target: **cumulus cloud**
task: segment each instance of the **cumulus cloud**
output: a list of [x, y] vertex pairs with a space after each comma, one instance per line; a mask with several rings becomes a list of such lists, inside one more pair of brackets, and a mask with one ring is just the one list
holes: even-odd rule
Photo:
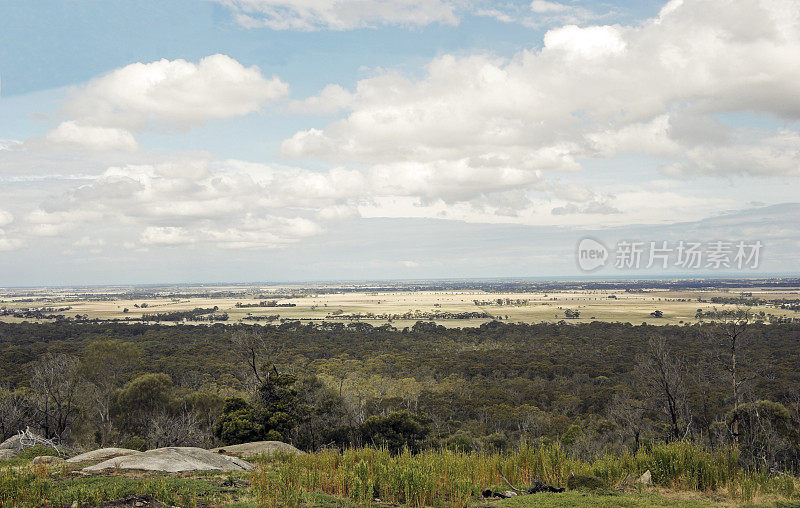
[[93, 80], [84, 86], [74, 91], [64, 106], [65, 112], [86, 125], [132, 129], [174, 127], [184, 127], [199, 124], [208, 120], [232, 118], [257, 111], [267, 102], [288, 95], [288, 85], [276, 77], [266, 78], [256, 66], [246, 67], [229, 56], [217, 54], [203, 58], [197, 64], [180, 59], [131, 64]]
[[89, 126], [79, 124], [74, 121], [65, 121], [56, 128], [46, 134], [45, 141], [57, 145], [77, 146], [97, 150], [119, 150], [132, 151], [137, 149], [138, 145], [132, 134], [126, 130], [117, 128]]
[[617, 27], [609, 26], [593, 26], [582, 28], [575, 25], [570, 25], [549, 31], [545, 34], [544, 41], [545, 48], [551, 51], [563, 51], [569, 57], [591, 60], [599, 60], [605, 57], [622, 54], [626, 47], [626, 43]]
[[[132, 152], [75, 182], [64, 182], [34, 210], [2, 205], [15, 215], [4, 239], [18, 246], [36, 236], [53, 241], [66, 237], [73, 247], [99, 249], [89, 243], [104, 237], [106, 244], [153, 249], [178, 245], [239, 249], [282, 247], [321, 233], [338, 221], [358, 217], [437, 218], [471, 222], [575, 226], [659, 223], [703, 217], [745, 202], [677, 179], [730, 177], [800, 177], [800, 134], [792, 127], [800, 118], [800, 98], [795, 89], [800, 79], [800, 16], [789, 1], [742, 0], [733, 19], [721, 0], [671, 2], [657, 17], [634, 26], [580, 26], [572, 23], [546, 32], [540, 47], [524, 50], [507, 59], [489, 55], [443, 55], [432, 60], [420, 76], [382, 69], [348, 89], [333, 83], [311, 97], [289, 103], [291, 113], [338, 115], [335, 121], [298, 131], [283, 141], [280, 149], [285, 157], [322, 159], [324, 169], [315, 170], [197, 156], [157, 162], [137, 148], [134, 135], [145, 130], [184, 128], [211, 120], [247, 115], [288, 94], [285, 83], [219, 54], [194, 63], [178, 60], [128, 65], [75, 90], [64, 108], [72, 116], [43, 139], [50, 144]], [[19, 145], [0, 142], [0, 171], [18, 172]], [[534, 0], [529, 9], [540, 16], [572, 13], [573, 5]], [[632, 167], [604, 171], [626, 155], [649, 159], [653, 175]], [[726, 113], [752, 114], [759, 129], [725, 119]], [[236, 2], [237, 9], [264, 18], [262, 2]], [[112, 223], [123, 238], [115, 241], [95, 230]], [[51, 156], [50, 167], [78, 168], [78, 163]], [[314, 29], [328, 22], [308, 21]]]
[[416, 26], [425, 26], [433, 23], [452, 24], [458, 23], [457, 8], [458, 2], [450, 0], [215, 0], [233, 11], [236, 20], [246, 28], [267, 27], [276, 30], [296, 30], [307, 31], [323, 29], [336, 30], [347, 30], [385, 25]]
[[[265, 104], [288, 95], [288, 85], [276, 77], [266, 78], [256, 66], [246, 67], [236, 60], [226, 55], [216, 54], [203, 58], [197, 64], [180, 59], [131, 64], [113, 71], [71, 91], [63, 106], [63, 112], [70, 118], [41, 138], [30, 139], [24, 144], [24, 148], [79, 148], [98, 151], [114, 151], [133, 152], [139, 148], [134, 133], [150, 129], [160, 130], [185, 129], [212, 120], [230, 119], [259, 111]], [[13, 148], [14, 145], [0, 143], [0, 150]]]
[[69, 233], [78, 238], [71, 243], [76, 247], [99, 248], [108, 242], [101, 236], [86, 233], [106, 224], [114, 224], [119, 232], [124, 231], [128, 243], [133, 236], [142, 246], [161, 246], [210, 244], [225, 248], [263, 248], [278, 247], [321, 232], [320, 220], [336, 220], [355, 213], [353, 201], [364, 195], [363, 176], [357, 172], [339, 169], [318, 173], [292, 168], [276, 169], [262, 164], [206, 159], [178, 159], [155, 164], [112, 167], [94, 179], [68, 189], [65, 193], [43, 202], [24, 217], [24, 229], [29, 236], [62, 237]]
[[332, 84], [327, 86], [316, 96], [310, 97], [304, 100], [295, 101], [290, 105], [290, 109], [294, 112], [304, 114], [326, 114], [335, 113], [347, 107], [353, 101], [354, 95], [339, 85]]
[[[302, 103], [337, 105], [328, 95], [334, 90], [347, 101], [348, 115], [323, 127], [301, 130], [283, 142], [282, 154], [294, 158], [313, 157], [344, 163], [460, 167], [466, 172], [477, 166], [471, 161], [494, 161], [511, 168], [534, 171], [571, 170], [581, 168], [581, 159], [612, 157], [623, 152], [669, 158], [664, 170], [671, 175], [710, 174], [797, 175], [796, 158], [800, 142], [790, 130], [757, 133], [716, 120], [719, 114], [741, 112], [800, 121], [800, 98], [794, 89], [800, 80], [800, 11], [793, 0], [743, 0], [733, 11], [725, 1], [687, 1], [669, 3], [657, 17], [635, 26], [566, 26], [546, 32], [542, 47], [522, 51], [508, 60], [485, 55], [459, 56], [445, 55], [432, 60], [422, 78], [412, 78], [389, 70], [360, 81], [350, 95], [334, 87]], [[559, 3], [534, 1], [531, 8], [543, 12], [560, 12]]]

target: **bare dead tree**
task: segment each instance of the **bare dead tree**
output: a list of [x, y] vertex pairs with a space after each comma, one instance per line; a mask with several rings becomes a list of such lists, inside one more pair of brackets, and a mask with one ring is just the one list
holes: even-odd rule
[[0, 441], [10, 437], [22, 428], [25, 418], [25, 412], [21, 398], [18, 394], [7, 388], [0, 387]]
[[627, 433], [633, 440], [632, 453], [636, 454], [640, 447], [641, 441], [641, 437], [645, 423], [644, 417], [645, 409], [644, 405], [642, 401], [636, 400], [627, 395], [619, 394], [615, 394], [609, 408], [609, 413], [612, 419], [620, 426], [621, 430], [623, 445]]
[[256, 386], [262, 386], [277, 370], [276, 363], [283, 348], [280, 344], [271, 334], [269, 330], [263, 329], [251, 329], [249, 330], [237, 330], [231, 335], [230, 340], [233, 351], [247, 365], [247, 370], [254, 378]]
[[730, 431], [735, 445], [739, 445], [739, 414], [738, 410], [741, 402], [740, 395], [740, 386], [750, 379], [739, 377], [739, 367], [738, 362], [740, 349], [752, 316], [749, 310], [737, 310], [732, 317], [729, 318], [719, 325], [719, 333], [725, 342], [728, 351], [729, 361], [727, 368], [731, 377], [731, 385], [733, 401], [733, 418], [731, 424]]
[[197, 446], [204, 443], [204, 437], [200, 428], [198, 416], [184, 407], [175, 414], [162, 410], [153, 414], [148, 423], [147, 436], [150, 446], [155, 448], [169, 446]]
[[56, 355], [48, 353], [39, 360], [34, 367], [31, 379], [31, 387], [36, 403], [36, 410], [42, 419], [42, 427], [47, 437], [54, 437], [58, 442], [62, 441], [68, 429], [77, 415], [77, 401], [82, 380], [78, 374], [78, 361], [73, 357], [64, 354]]
[[680, 440], [682, 434], [679, 427], [679, 421], [686, 411], [686, 393], [684, 381], [685, 367], [671, 352], [664, 337], [660, 336], [653, 336], [648, 341], [648, 350], [639, 360], [638, 370], [644, 386], [652, 396], [663, 400], [665, 404], [664, 408], [670, 421], [671, 437], [676, 440]]
[[699, 439], [706, 438], [711, 449], [715, 446], [714, 434], [711, 429], [719, 415], [715, 409], [724, 405], [724, 394], [715, 388], [715, 380], [721, 373], [715, 362], [704, 359], [692, 365], [688, 370], [688, 381], [689, 385], [687, 389], [691, 402], [691, 410], [694, 429]]

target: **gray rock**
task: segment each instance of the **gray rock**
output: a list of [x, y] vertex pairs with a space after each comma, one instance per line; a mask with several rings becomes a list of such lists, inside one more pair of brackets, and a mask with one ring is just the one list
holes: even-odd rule
[[116, 468], [168, 472], [176, 472], [210, 470], [252, 470], [253, 465], [241, 459], [220, 454], [196, 447], [166, 447], [109, 459], [98, 464], [84, 468], [83, 471], [93, 472]]
[[67, 459], [67, 462], [74, 463], [97, 461], [102, 461], [117, 457], [130, 455], [142, 452], [130, 449], [122, 448], [106, 447], [83, 453]]
[[11, 449], [0, 449], [0, 460], [9, 460], [16, 457], [17, 456], [19, 452], [15, 450]]
[[211, 452], [239, 457], [253, 457], [261, 455], [269, 455], [278, 452], [297, 454], [303, 454], [304, 452], [289, 444], [278, 441], [258, 441], [215, 448], [211, 449]]
[[8, 450], [6, 449], [14, 450], [18, 452], [20, 451], [22, 447], [20, 441], [20, 436], [21, 435], [17, 434], [13, 436], [0, 443], [0, 450]]
[[32, 460], [32, 464], [53, 464], [64, 463], [65, 459], [55, 456], [37, 456]]
[[652, 476], [650, 471], [648, 468], [641, 476], [638, 481], [638, 483], [645, 485], [651, 485], [652, 483]]

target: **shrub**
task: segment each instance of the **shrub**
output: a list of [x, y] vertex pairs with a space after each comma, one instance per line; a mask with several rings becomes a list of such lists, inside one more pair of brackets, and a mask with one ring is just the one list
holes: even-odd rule
[[[260, 440], [264, 437], [264, 427], [255, 421], [252, 407], [243, 399], [237, 397], [235, 398], [230, 398], [226, 400], [222, 415], [217, 422], [214, 429], [214, 434], [226, 445], [231, 445]], [[270, 434], [269, 438], [274, 437]]]

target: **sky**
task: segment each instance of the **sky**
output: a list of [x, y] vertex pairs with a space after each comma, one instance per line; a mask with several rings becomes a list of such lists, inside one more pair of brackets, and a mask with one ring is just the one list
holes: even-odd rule
[[[798, 275], [800, 271], [800, 0], [548, 1], [497, 2], [473, 0], [253, 0], [92, 1], [1, 0], [0, 5], [0, 286], [449, 278], [601, 276], [731, 276]], [[590, 238], [605, 248], [604, 263], [591, 271], [578, 261], [583, 238]], [[683, 262], [685, 247], [695, 242], [704, 257], [696, 264]], [[641, 247], [641, 263], [624, 258], [631, 245]]]

